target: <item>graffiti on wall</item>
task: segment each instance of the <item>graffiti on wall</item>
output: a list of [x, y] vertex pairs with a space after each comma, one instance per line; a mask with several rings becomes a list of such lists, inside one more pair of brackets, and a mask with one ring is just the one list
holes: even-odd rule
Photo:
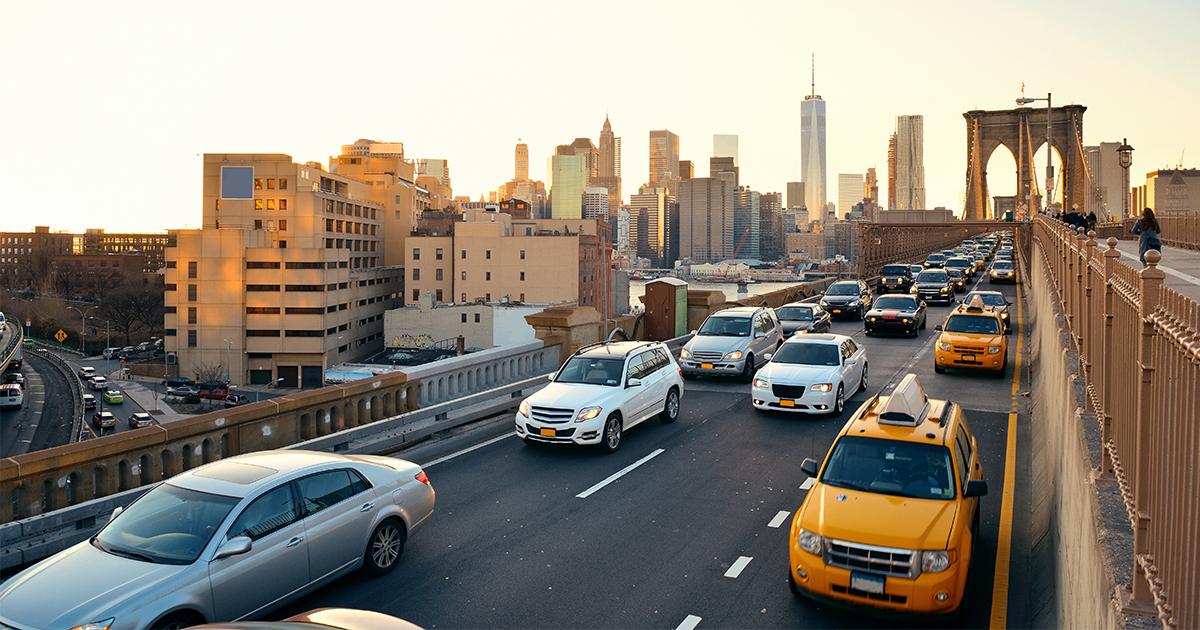
[[405, 348], [420, 348], [433, 345], [434, 341], [430, 335], [426, 334], [415, 335], [407, 334], [393, 336], [390, 347]]

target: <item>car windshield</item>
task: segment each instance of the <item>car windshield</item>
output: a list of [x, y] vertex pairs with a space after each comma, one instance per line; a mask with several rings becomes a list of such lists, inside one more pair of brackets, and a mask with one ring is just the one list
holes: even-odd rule
[[1007, 302], [1004, 295], [996, 293], [970, 293], [964, 300], [964, 302], [970, 304], [974, 298], [979, 297], [985, 305], [992, 306], [1006, 306]]
[[751, 322], [751, 317], [710, 317], [704, 323], [697, 334], [703, 336], [748, 336], [750, 332]]
[[960, 279], [964, 278], [963, 272], [957, 269], [952, 269], [948, 272], [950, 276], [956, 279]]
[[93, 545], [108, 553], [160, 564], [190, 564], [196, 560], [232, 509], [239, 502], [239, 498], [200, 492], [163, 483], [143, 495], [92, 539]]
[[624, 358], [601, 358], [581, 356], [577, 356], [570, 359], [560, 372], [554, 382], [565, 383], [577, 383], [608, 386], [620, 386], [624, 362]]
[[785, 306], [777, 310], [777, 315], [778, 319], [786, 321], [811, 321], [813, 318], [813, 311], [812, 307], [804, 306]]
[[947, 266], [965, 266], [969, 264], [968, 260], [965, 258], [953, 258], [946, 261]]
[[952, 315], [947, 321], [944, 327], [945, 332], [955, 332], [973, 334], [989, 334], [994, 335], [1000, 332], [999, 324], [995, 317], [974, 315]]
[[801, 365], [838, 366], [840, 353], [837, 345], [822, 343], [784, 343], [778, 350], [772, 359], [771, 363]]
[[859, 287], [854, 283], [835, 283], [828, 288], [826, 295], [837, 296], [850, 296], [859, 294]]
[[944, 271], [925, 271], [920, 274], [917, 279], [918, 282], [922, 282], [945, 283], [948, 279], [948, 274]]
[[829, 457], [820, 481], [828, 485], [876, 493], [925, 499], [950, 500], [956, 496], [950, 450], [941, 445], [847, 436], [837, 441]]
[[879, 298], [874, 305], [874, 309], [893, 309], [914, 310], [915, 306], [914, 299], [900, 296], [885, 296]]
[[881, 271], [881, 276], [907, 275], [910, 267], [903, 265], [886, 265]]
[[927, 257], [927, 261], [934, 262], [944, 262], [945, 256], [941, 254], [932, 254]]

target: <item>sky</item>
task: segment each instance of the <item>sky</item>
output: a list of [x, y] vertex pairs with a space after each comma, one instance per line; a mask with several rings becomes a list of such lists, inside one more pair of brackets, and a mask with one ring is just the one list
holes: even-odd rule
[[[681, 158], [694, 161], [697, 176], [707, 176], [713, 134], [738, 134], [741, 183], [761, 192], [786, 192], [786, 182], [800, 180], [799, 103], [810, 91], [814, 55], [816, 88], [827, 108], [827, 198], [837, 202], [837, 174], [877, 169], [885, 199], [887, 146], [898, 114], [923, 114], [927, 205], [961, 210], [966, 170], [966, 111], [1012, 109], [1024, 83], [1026, 95], [1085, 105], [1084, 144], [1127, 140], [1134, 148], [1131, 182], [1136, 186], [1154, 169], [1200, 164], [1200, 3], [1195, 0], [930, 2], [796, 0], [743, 2], [612, 0], [590, 3], [567, 1], [212, 1], [190, 2], [70, 1], [10, 3], [0, 27], [4, 98], [0, 100], [0, 171], [9, 174], [0, 212], [8, 232], [48, 225], [55, 231], [148, 232], [200, 227], [203, 153], [287, 153], [298, 162], [323, 162], [360, 137], [404, 144], [406, 157], [448, 159], [454, 193], [476, 199], [513, 177], [513, 149], [519, 138], [529, 145], [531, 178], [545, 180], [546, 158], [578, 136], [597, 141], [606, 114], [622, 143], [624, 200], [648, 179], [648, 131], [667, 128], [680, 136]], [[997, 153], [988, 166], [991, 194], [1012, 194], [1017, 184], [1011, 157]]]

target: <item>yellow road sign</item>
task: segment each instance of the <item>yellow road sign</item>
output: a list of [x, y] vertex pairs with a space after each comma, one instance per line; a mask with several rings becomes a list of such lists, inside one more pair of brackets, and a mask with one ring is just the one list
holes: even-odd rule
[[60, 329], [55, 335], [55, 339], [60, 343], [64, 342], [67, 337], [67, 335], [64, 331]]

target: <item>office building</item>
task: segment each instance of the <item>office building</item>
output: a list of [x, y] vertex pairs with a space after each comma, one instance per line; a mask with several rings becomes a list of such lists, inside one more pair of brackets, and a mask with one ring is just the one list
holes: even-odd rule
[[418, 177], [425, 176], [433, 178], [441, 185], [447, 187], [451, 187], [448, 161], [443, 159], [419, 159], [417, 162], [418, 167], [417, 172]]
[[700, 263], [717, 262], [731, 258], [735, 247], [734, 236], [734, 210], [736, 202], [736, 188], [726, 180], [711, 177], [691, 179], [680, 183], [678, 200], [679, 208], [679, 257]]
[[709, 177], [723, 179], [732, 184], [735, 188], [740, 185], [740, 169], [736, 166], [732, 157], [712, 157], [710, 161]]
[[515, 159], [514, 180], [519, 181], [527, 181], [529, 178], [529, 153], [528, 146], [519, 138], [515, 148]]
[[919, 115], [901, 115], [896, 117], [895, 149], [896, 171], [896, 210], [924, 210], [926, 201], [925, 196], [925, 180], [923, 162], [923, 117]]
[[[785, 254], [783, 245], [784, 233], [783, 209], [782, 204], [783, 195], [777, 192], [763, 193], [759, 199], [760, 206], [759, 249], [759, 258], [765, 261], [776, 260]], [[794, 231], [794, 219], [791, 227]]]
[[667, 130], [651, 130], [649, 134], [649, 181], [647, 187], [652, 188], [666, 188], [673, 193], [679, 176], [679, 136]]
[[839, 217], [844, 217], [850, 213], [854, 206], [862, 202], [864, 198], [864, 176], [860, 174], [838, 174], [838, 201], [836, 206]]
[[609, 197], [607, 188], [586, 188], [583, 193], [583, 218], [595, 220], [596, 219], [608, 220], [609, 212]]
[[1181, 167], [1173, 169], [1163, 169], [1147, 172], [1145, 184], [1132, 187], [1131, 196], [1130, 215], [1138, 215], [1144, 207], [1150, 207], [1157, 213], [1177, 214], [1182, 213], [1200, 213], [1200, 169], [1185, 169]]
[[732, 158], [732, 162], [734, 166], [738, 166], [738, 136], [729, 134], [714, 134], [713, 139], [713, 152], [712, 157], [725, 157]]
[[812, 94], [806, 96], [801, 105], [801, 179], [805, 186], [805, 206], [809, 212], [809, 221], [822, 222], [826, 199], [826, 113], [825, 102], [820, 96], [815, 94], [815, 81]]
[[610, 120], [606, 117], [600, 136], [596, 174], [592, 182], [593, 187], [604, 188], [608, 191], [609, 207], [607, 215], [615, 217], [623, 202], [621, 183], [620, 158], [620, 138], [615, 136], [612, 130]]
[[[166, 249], [165, 286], [165, 350], [177, 359], [180, 376], [227, 375], [233, 385], [280, 383], [281, 387], [322, 387], [326, 366], [363, 358], [383, 349], [383, 311], [402, 305], [403, 270], [384, 265], [387, 223], [406, 234], [413, 223], [414, 183], [400, 181], [400, 175], [412, 175], [413, 165], [387, 144], [359, 141], [325, 168], [318, 162], [297, 163], [285, 154], [204, 154], [202, 229], [176, 231], [176, 247]], [[341, 174], [332, 172], [335, 165], [344, 168]]]
[[736, 186], [736, 195], [734, 213], [734, 253], [730, 256], [736, 259], [758, 259], [760, 255], [760, 242], [761, 194], [746, 187]]
[[585, 155], [565, 154], [558, 154], [548, 158], [547, 174], [550, 191], [549, 196], [550, 216], [555, 219], [582, 219], [582, 210], [583, 192], [586, 186], [586, 159]]
[[897, 166], [896, 157], [896, 149], [897, 135], [894, 133], [889, 136], [889, 140], [887, 156], [888, 195], [886, 207], [888, 211], [897, 210], [896, 203], [897, 194], [896, 187], [896, 170]]
[[689, 160], [679, 160], [679, 181], [685, 181], [694, 178], [695, 175], [693, 162]]
[[789, 182], [786, 184], [787, 202], [787, 208], [792, 209], [805, 208], [805, 203], [804, 182]]
[[630, 248], [637, 257], [651, 259], [656, 266], [663, 266], [668, 257], [667, 242], [669, 234], [669, 207], [676, 199], [664, 188], [654, 188], [644, 187], [639, 189], [638, 193], [631, 196], [629, 207], [629, 240]]

